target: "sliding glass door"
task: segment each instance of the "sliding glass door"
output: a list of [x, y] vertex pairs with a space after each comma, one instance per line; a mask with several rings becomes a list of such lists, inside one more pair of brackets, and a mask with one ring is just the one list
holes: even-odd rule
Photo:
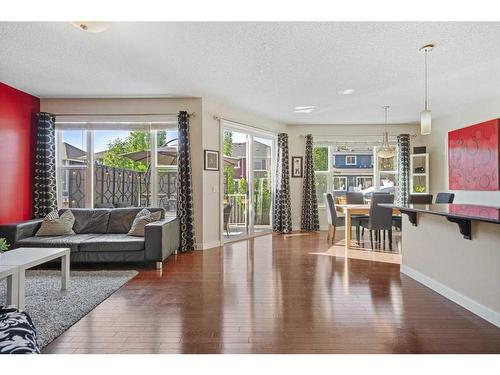
[[272, 186], [272, 172], [271, 168], [272, 162], [273, 140], [259, 137], [253, 137], [252, 147], [253, 161], [253, 170], [252, 168], [253, 180], [252, 198], [253, 206], [253, 228], [255, 233], [272, 230], [271, 220]]
[[224, 194], [222, 211], [223, 215], [223, 236], [226, 241], [244, 238], [256, 234], [272, 230], [271, 220], [273, 168], [274, 138], [242, 128], [225, 125], [223, 131], [223, 188]]

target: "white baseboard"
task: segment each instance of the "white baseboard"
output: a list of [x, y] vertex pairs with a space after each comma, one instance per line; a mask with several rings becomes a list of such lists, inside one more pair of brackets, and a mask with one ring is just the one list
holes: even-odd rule
[[493, 310], [483, 305], [435, 280], [405, 265], [401, 265], [400, 272], [419, 282], [454, 302], [491, 323], [500, 328], [500, 313]]

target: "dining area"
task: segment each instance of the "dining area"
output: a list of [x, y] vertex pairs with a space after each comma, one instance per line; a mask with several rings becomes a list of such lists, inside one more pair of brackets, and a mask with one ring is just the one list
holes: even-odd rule
[[[395, 253], [401, 253], [401, 240], [402, 222], [401, 211], [396, 207], [386, 207], [395, 203], [395, 195], [388, 192], [374, 192], [367, 197], [361, 192], [345, 192], [347, 194], [335, 197], [331, 192], [323, 194], [328, 224], [327, 241], [332, 245], [340, 243], [337, 228], [343, 226], [345, 251], [353, 249]], [[438, 193], [434, 201], [432, 194], [408, 194], [408, 205], [429, 205], [433, 203], [438, 204], [448, 204], [453, 203], [454, 193]], [[369, 238], [365, 242], [365, 231]]]

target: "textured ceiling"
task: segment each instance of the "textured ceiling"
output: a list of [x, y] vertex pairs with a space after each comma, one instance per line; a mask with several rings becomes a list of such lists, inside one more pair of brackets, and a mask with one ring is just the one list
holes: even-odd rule
[[[85, 33], [66, 23], [4, 23], [0, 24], [0, 81], [41, 97], [204, 96], [280, 121], [290, 123], [335, 123], [354, 124], [383, 122], [382, 105], [391, 105], [389, 121], [393, 123], [416, 122], [422, 106], [423, 86], [423, 56], [418, 50], [424, 44], [435, 43], [436, 47], [429, 57], [429, 78], [430, 106], [435, 117], [452, 112], [465, 103], [497, 96], [500, 92], [500, 23], [376, 23], [372, 22], [326, 23], [114, 23], [107, 31], [97, 34]], [[312, 106], [318, 108], [310, 114], [293, 113], [295, 106]], [[341, 95], [337, 92], [354, 88], [353, 95]]]

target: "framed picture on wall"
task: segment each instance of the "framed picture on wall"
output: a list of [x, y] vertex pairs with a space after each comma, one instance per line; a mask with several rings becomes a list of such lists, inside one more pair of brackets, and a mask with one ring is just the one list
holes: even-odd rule
[[301, 178], [303, 177], [303, 157], [301, 156], [292, 156], [292, 177]]
[[205, 170], [218, 171], [219, 169], [219, 153], [218, 151], [210, 150], [204, 150], [204, 168]]

